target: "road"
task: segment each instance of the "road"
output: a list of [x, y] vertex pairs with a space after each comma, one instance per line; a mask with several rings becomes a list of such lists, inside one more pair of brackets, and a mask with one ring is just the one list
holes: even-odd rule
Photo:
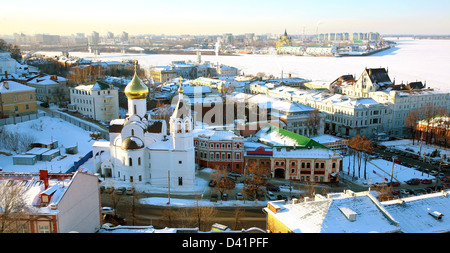
[[[133, 217], [133, 203], [133, 197], [128, 195], [121, 195], [119, 201], [117, 201], [116, 210], [117, 214], [126, 218], [126, 225], [145, 226], [152, 225], [156, 228], [162, 228], [167, 226], [161, 221], [163, 214], [169, 210], [179, 211], [179, 208], [175, 207], [167, 207], [163, 206], [139, 204], [139, 198], [144, 198], [149, 197], [148, 193], [144, 196], [136, 194], [135, 201], [135, 205], [134, 220]], [[265, 229], [266, 225], [266, 216], [261, 209], [264, 207], [242, 207], [241, 210], [242, 214], [236, 219], [236, 209], [233, 207], [216, 207], [217, 213], [214, 219], [215, 222], [229, 226], [230, 228], [235, 229], [236, 221], [240, 223], [238, 229], [244, 228], [257, 227]], [[110, 194], [102, 193], [102, 206], [113, 206]], [[177, 217], [177, 220], [182, 220], [183, 218]]]

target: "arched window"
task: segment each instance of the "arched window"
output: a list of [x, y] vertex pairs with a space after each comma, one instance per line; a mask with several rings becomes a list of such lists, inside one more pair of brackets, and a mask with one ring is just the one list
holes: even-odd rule
[[141, 158], [139, 156], [138, 161], [138, 165], [141, 165]]
[[134, 136], [134, 129], [131, 129], [131, 135]]
[[129, 161], [129, 166], [132, 166], [132, 158], [130, 156]]

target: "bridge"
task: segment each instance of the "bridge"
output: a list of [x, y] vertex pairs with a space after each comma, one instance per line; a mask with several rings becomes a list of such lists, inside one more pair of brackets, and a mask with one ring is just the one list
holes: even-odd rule
[[142, 45], [130, 44], [81, 44], [77, 45], [72, 45], [68, 46], [60, 45], [40, 45], [36, 46], [32, 45], [21, 45], [22, 50], [26, 51], [30, 54], [34, 54], [40, 51], [61, 51], [65, 56], [70, 52], [75, 52], [86, 51], [92, 53], [96, 55], [100, 55], [102, 49], [120, 49], [120, 53], [127, 53], [131, 48], [136, 47], [142, 48], [143, 50], [150, 49], [148, 46], [144, 47]]

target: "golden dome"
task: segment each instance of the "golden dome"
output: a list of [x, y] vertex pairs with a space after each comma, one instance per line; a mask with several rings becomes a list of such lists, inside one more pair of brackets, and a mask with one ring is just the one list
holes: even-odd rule
[[142, 82], [137, 75], [135, 70], [135, 73], [130, 83], [126, 86], [124, 92], [128, 99], [145, 99], [147, 96], [149, 92], [148, 87], [144, 84]]

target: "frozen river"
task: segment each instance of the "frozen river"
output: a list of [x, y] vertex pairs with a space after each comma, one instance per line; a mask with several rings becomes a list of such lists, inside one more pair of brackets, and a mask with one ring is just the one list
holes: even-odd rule
[[[353, 74], [358, 78], [365, 68], [374, 68], [383, 67], [388, 69], [391, 79], [398, 83], [419, 81], [426, 82], [427, 86], [445, 91], [450, 93], [450, 40], [424, 40], [403, 39], [394, 41], [398, 43], [396, 47], [370, 56], [362, 57], [310, 57], [292, 56], [258, 55], [223, 56], [203, 55], [201, 60], [233, 66], [239, 68], [244, 74], [254, 74], [262, 72], [280, 77], [283, 70], [285, 78], [289, 73], [294, 77], [299, 77], [316, 81], [332, 81], [344, 74]], [[103, 53], [96, 57], [89, 53], [71, 52], [71, 55], [93, 60], [110, 61], [118, 61], [124, 59], [137, 59], [142, 66], [146, 67], [162, 65], [166, 65], [175, 60], [196, 60], [196, 55], [168, 55], [156, 54], [152, 55], [134, 54]]]

